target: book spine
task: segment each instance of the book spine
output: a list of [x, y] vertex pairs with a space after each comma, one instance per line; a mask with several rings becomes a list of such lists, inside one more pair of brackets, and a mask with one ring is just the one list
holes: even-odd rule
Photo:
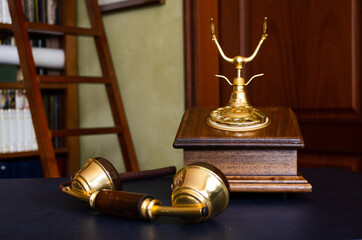
[[0, 0], [0, 23], [12, 24], [10, 23], [12, 23], [11, 18], [11, 17], [8, 4], [8, 0]]
[[44, 11], [43, 0], [37, 0], [38, 10], [37, 15], [38, 13], [38, 22], [40, 23], [44, 23]]
[[39, 22], [39, 3], [38, 5], [39, 0], [33, 0], [34, 12], [34, 22]]
[[13, 152], [17, 151], [17, 134], [16, 129], [17, 131], [16, 124], [16, 104], [15, 91], [16, 90], [12, 89], [8, 91], [9, 100], [8, 113], [8, 117], [9, 141], [9, 152]]
[[32, 0], [24, 0], [27, 1], [28, 4], [26, 5], [28, 6], [27, 11], [28, 16], [29, 20], [29, 22], [35, 22], [35, 18], [34, 11], [35, 11], [34, 6], [34, 1]]
[[16, 114], [17, 142], [17, 151], [19, 151], [20, 152], [25, 150], [24, 131], [24, 114], [25, 98], [25, 94], [24, 96], [25, 90], [17, 90], [16, 93]]
[[1, 107], [2, 114], [1, 115], [2, 119], [0, 119], [1, 129], [1, 136], [0, 136], [2, 139], [2, 152], [8, 152], [9, 150], [9, 130], [8, 125], [9, 127], [8, 110], [8, 105], [9, 101], [8, 98], [8, 94], [7, 90], [3, 90], [2, 92]]
[[31, 139], [31, 126], [32, 124], [30, 111], [27, 99], [25, 101], [24, 111], [23, 109], [24, 119], [23, 125], [24, 131], [24, 150], [27, 151], [31, 150], [31, 144], [32, 146]]
[[10, 24], [12, 23], [12, 21], [9, 8], [8, 4], [8, 0], [3, 1], [5, 2], [5, 8], [4, 6], [5, 10], [4, 19], [5, 19], [5, 23]]
[[42, 15], [43, 23], [47, 23], [47, 1], [45, 0], [40, 0], [42, 1], [41, 5], [42, 3]]
[[[0, 107], [0, 153], [4, 152], [3, 151], [3, 143], [2, 136], [3, 132], [2, 131], [3, 115], [3, 111]], [[2, 98], [3, 91], [4, 90], [0, 89], [0, 102]]]
[[[54, 129], [60, 129], [61, 115], [61, 98], [60, 94], [56, 94], [54, 97], [54, 124], [53, 122]], [[61, 142], [61, 138], [54, 138], [54, 146], [57, 148], [61, 147], [62, 143]]]
[[33, 124], [31, 112], [29, 110], [30, 114], [29, 113], [30, 117], [30, 121], [29, 123], [30, 131], [30, 150], [38, 150], [37, 138], [36, 137], [34, 126]]
[[6, 0], [0, 0], [0, 23], [4, 23], [3, 12], [3, 2]]
[[23, 9], [25, 18], [26, 21], [29, 22], [29, 18], [27, 8], [28, 10], [28, 1], [26, 0], [22, 0]]
[[37, 142], [36, 138], [30, 110], [29, 105], [27, 98], [25, 98], [24, 111], [24, 136], [25, 146], [25, 150], [31, 151], [32, 150], [37, 150], [38, 148]]
[[[60, 128], [61, 106], [61, 96], [59, 93], [55, 92], [44, 92], [43, 95], [44, 109], [45, 107], [46, 116], [48, 121], [49, 129], [51, 130]], [[53, 141], [54, 147], [57, 148], [61, 147], [61, 139], [59, 138], [54, 138]]]
[[47, 23], [50, 24], [58, 24], [57, 19], [57, 14], [58, 4], [56, 0], [47, 0], [47, 5], [46, 3], [47, 11]]

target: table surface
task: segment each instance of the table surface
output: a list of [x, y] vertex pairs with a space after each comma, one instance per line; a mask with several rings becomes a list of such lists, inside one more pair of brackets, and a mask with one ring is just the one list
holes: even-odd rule
[[[305, 169], [301, 171], [314, 188], [312, 193], [267, 194], [255, 193], [231, 193], [229, 205], [225, 212], [205, 222], [194, 224], [183, 222], [180, 218], [160, 217], [156, 222], [149, 222], [130, 220], [101, 214], [93, 210], [86, 204], [63, 193], [58, 189], [58, 185], [68, 179], [4, 179], [0, 180], [1, 203], [0, 208], [1, 224], [0, 239], [172, 239], [319, 239], [362, 239], [362, 174], [357, 173], [342, 169]], [[171, 178], [161, 178], [149, 180], [141, 180], [123, 183], [124, 190], [145, 193], [149, 194], [158, 199], [165, 205], [169, 205], [171, 193], [170, 188]]]

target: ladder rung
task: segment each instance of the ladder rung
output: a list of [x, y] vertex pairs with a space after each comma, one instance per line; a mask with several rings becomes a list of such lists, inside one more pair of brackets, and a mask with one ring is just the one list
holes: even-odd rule
[[55, 34], [62, 35], [66, 34], [73, 35], [83, 35], [98, 36], [100, 35], [100, 31], [88, 28], [84, 28], [68, 26], [59, 25], [41, 24], [42, 23], [27, 22], [27, 27], [30, 32], [35, 32], [49, 34]]
[[[48, 34], [62, 35], [66, 34], [73, 35], [81, 35], [96, 36], [100, 36], [100, 31], [88, 28], [74, 27], [70, 26], [56, 25], [45, 24], [32, 22], [27, 22], [27, 27], [30, 32], [34, 32]], [[13, 25], [9, 24], [0, 23], [0, 28], [3, 29], [7, 29], [11, 30]]]
[[75, 76], [68, 76], [50, 75], [38, 75], [39, 81], [42, 83], [111, 83], [111, 79], [110, 78], [100, 77], [95, 77]]
[[[67, 84], [63, 83], [59, 83], [55, 84], [54, 82], [50, 83], [42, 83], [40, 86], [41, 89], [67, 89]], [[7, 83], [3, 82], [5, 83], [1, 83], [2, 88], [5, 89], [25, 89], [25, 87], [24, 83]]]
[[117, 127], [99, 128], [95, 128], [75, 129], [66, 129], [52, 130], [52, 137], [59, 137], [74, 136], [87, 135], [106, 134], [119, 133], [117, 134], [123, 133], [123, 128], [119, 126], [115, 126]]

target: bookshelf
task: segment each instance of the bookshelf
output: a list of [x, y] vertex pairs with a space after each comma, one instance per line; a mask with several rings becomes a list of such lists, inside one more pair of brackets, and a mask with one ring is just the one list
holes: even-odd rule
[[[0, 83], [0, 88], [26, 88], [39, 150], [26, 152], [0, 154], [0, 159], [7, 158], [21, 158], [39, 155], [45, 177], [60, 177], [59, 170], [57, 164], [56, 155], [67, 156], [67, 168], [66, 175], [70, 176], [79, 169], [79, 149], [78, 136], [94, 134], [117, 134], [125, 165], [127, 171], [138, 171], [138, 165], [116, 78], [97, 0], [85, 0], [92, 28], [76, 28], [76, 3], [72, 0], [65, 0], [59, 1], [60, 15], [60, 24], [52, 25], [25, 21], [22, 0], [8, 1], [13, 24], [0, 24], [0, 29], [13, 32], [19, 56], [21, 69], [24, 77], [24, 83]], [[104, 84], [106, 89], [115, 125], [114, 127], [79, 129], [78, 122], [78, 87], [80, 83]], [[64, 69], [60, 75], [37, 75], [36, 69], [29, 38], [29, 34], [42, 34], [46, 36], [58, 36], [61, 41], [60, 45], [64, 51]], [[103, 75], [102, 77], [77, 77], [77, 54], [76, 39], [77, 35], [86, 35], [94, 38]], [[62, 110], [64, 114], [62, 123], [64, 129], [51, 130], [47, 121], [42, 95], [43, 91], [58, 91], [62, 93]], [[55, 137], [65, 139], [63, 148], [54, 148], [52, 141]]]
[[[71, 76], [77, 74], [76, 38], [73, 36], [67, 36], [66, 33], [74, 33], [76, 28], [76, 5], [75, 1], [65, 0], [67, 1], [59, 1], [60, 4], [59, 9], [67, 9], [67, 11], [58, 11], [62, 14], [58, 25], [54, 25], [32, 22], [26, 22], [29, 36], [56, 37], [66, 56], [64, 69], [59, 71], [59, 75]], [[62, 100], [62, 125], [66, 128], [78, 128], [78, 88], [76, 84], [66, 83], [40, 83], [39, 86], [42, 96], [47, 93], [52, 92], [58, 92]], [[54, 153], [57, 159], [62, 158], [67, 160], [66, 168], [65, 172], [59, 174], [70, 176], [79, 169], [79, 145], [78, 136], [65, 138], [62, 145], [55, 148]], [[41, 157], [41, 149], [36, 150], [13, 152], [8, 152], [0, 153], [0, 160], [14, 160], [35, 157]], [[0, 89], [27, 89], [25, 83], [15, 82], [0, 82]], [[13, 24], [8, 24], [0, 23], [0, 31], [5, 35], [14, 36], [13, 25], [15, 21], [22, 21], [21, 19], [13, 20]], [[57, 177], [58, 173], [54, 172], [49, 174], [44, 172], [44, 176]]]

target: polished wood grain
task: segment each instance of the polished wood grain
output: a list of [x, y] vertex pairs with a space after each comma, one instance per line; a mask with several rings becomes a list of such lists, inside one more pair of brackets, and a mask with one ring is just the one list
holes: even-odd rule
[[236, 192], [312, 192], [312, 187], [305, 178], [299, 175], [300, 176], [228, 176], [227, 178], [229, 182], [231, 191]]
[[11, 30], [12, 28], [11, 24], [1, 23], [0, 24], [0, 29], [6, 29]]
[[118, 127], [98, 128], [92, 128], [86, 129], [88, 128], [78, 129], [65, 129], [55, 130], [51, 130], [53, 138], [54, 137], [59, 137], [74, 136], [87, 135], [104, 134], [108, 134], [113, 133], [122, 134], [124, 129], [123, 128], [118, 126]]
[[[66, 84], [60, 83], [51, 83], [53, 84], [47, 83], [41, 83], [40, 86], [41, 89], [57, 89], [66, 90], [68, 86]], [[2, 82], [1, 85], [2, 88], [5, 89], [25, 89], [25, 87], [24, 83], [12, 83]]]
[[43, 76], [39, 76], [39, 81], [42, 83], [110, 83], [112, 82], [111, 79], [100, 77], [86, 77], [80, 76], [82, 77], [74, 76], [66, 76], [48, 75], [41, 75]]
[[[78, 89], [78, 85], [69, 83], [64, 84], [68, 87], [65, 92], [65, 100], [63, 104], [65, 107], [62, 122], [64, 123], [60, 128], [74, 129], [79, 128], [79, 118]], [[65, 67], [63, 76], [76, 76], [78, 73], [78, 58], [76, 53], [77, 51], [77, 40], [76, 36], [68, 35], [64, 35], [62, 45], [65, 52]], [[65, 138], [66, 144], [70, 150], [67, 157], [66, 171], [65, 175], [71, 176], [80, 169], [79, 152], [79, 136], [73, 136]], [[76, 28], [76, 4], [71, 0], [63, 0], [61, 3], [61, 9], [66, 9], [66, 11], [62, 11], [61, 27], [70, 28]], [[62, 84], [60, 83], [52, 82], [47, 84]], [[41, 78], [39, 75], [39, 80], [41, 84]], [[63, 29], [66, 33], [66, 29]]]
[[[252, 63], [245, 68], [248, 77], [261, 72], [265, 73], [264, 77], [251, 84], [249, 92], [253, 104], [266, 106], [283, 105], [287, 104], [294, 109], [312, 110], [317, 109], [354, 109], [353, 102], [354, 96], [346, 97], [346, 93], [352, 93], [355, 79], [351, 70], [353, 53], [352, 48], [353, 29], [351, 24], [352, 20], [352, 1], [331, 0], [327, 3], [322, 0], [305, 1], [301, 0], [294, 1], [282, 0], [270, 1], [266, 0], [254, 1], [247, 0], [246, 6], [246, 21], [243, 27], [247, 33], [243, 37], [240, 44], [248, 44], [247, 51], [252, 51], [259, 40], [262, 32], [262, 24], [264, 17], [268, 17], [268, 37], [261, 49], [259, 54]], [[336, 114], [333, 118], [342, 118], [345, 116]]]
[[[79, 35], [92, 36], [96, 36], [100, 34], [99, 31], [93, 29], [77, 27], [76, 25], [72, 24], [69, 18], [63, 16], [62, 20], [64, 25], [51, 25], [32, 22], [28, 22], [27, 25], [28, 30], [29, 28], [29, 32], [36, 33], [42, 33], [58, 35]], [[68, 7], [67, 10], [62, 12], [64, 16], [64, 14], [69, 14], [73, 12], [74, 13], [73, 7], [70, 5], [68, 5], [69, 1], [65, 0], [63, 4]], [[66, 23], [64, 22], [67, 21]]]
[[[250, 55], [250, 52], [246, 52], [245, 46], [240, 44], [241, 40], [246, 33], [244, 26], [245, 22], [245, 9], [243, 6], [245, 3], [245, 1], [219, 1], [219, 9], [220, 13], [219, 18], [219, 23], [217, 27], [219, 31], [219, 38], [221, 46], [227, 56], [232, 58], [233, 57], [239, 55], [245, 56]], [[226, 76], [230, 80], [236, 76], [236, 71], [234, 65], [217, 58], [211, 59], [213, 60], [219, 61], [219, 74]], [[223, 106], [229, 101], [232, 88], [226, 81], [220, 79], [219, 82], [220, 93], [219, 106]], [[245, 71], [242, 71], [242, 77], [246, 78]], [[215, 52], [216, 46], [209, 51]], [[235, 30], [230, 31], [231, 27]]]
[[272, 107], [263, 109], [271, 121], [270, 125], [264, 128], [255, 131], [239, 132], [224, 131], [216, 129], [207, 125], [206, 121], [213, 108], [193, 108], [186, 111], [180, 124], [173, 146], [176, 148], [206, 148], [210, 147], [217, 148], [245, 148], [249, 147], [253, 148], [258, 147], [290, 148], [294, 149], [304, 147], [304, 142], [297, 123], [295, 115], [289, 108], [281, 107]]
[[119, 216], [127, 218], [136, 219], [140, 220], [143, 218], [140, 215], [140, 208], [141, 204], [145, 199], [149, 197], [148, 195], [118, 191], [100, 191], [97, 195], [95, 201], [95, 208], [101, 212], [107, 214]]
[[215, 48], [214, 44], [211, 40], [210, 29], [210, 19], [213, 18], [216, 24], [218, 21], [218, 0], [208, 0], [207, 4], [192, 0], [184, 0], [184, 15], [185, 53], [185, 103], [187, 108], [198, 106], [219, 106], [219, 80], [213, 75], [218, 74], [219, 65], [218, 61], [210, 61], [210, 59], [217, 59], [218, 55], [217, 51], [209, 51]]
[[279, 150], [261, 149], [210, 149], [204, 150], [184, 149], [184, 165], [188, 165], [195, 162], [195, 161], [206, 162], [215, 166], [223, 172], [227, 176], [295, 176], [297, 173], [297, 150], [283, 149]]
[[[39, 156], [40, 155], [39, 151], [25, 151], [23, 152], [3, 153], [0, 154], [0, 159], [5, 159], [22, 158], [31, 157], [35, 156]], [[67, 147], [64, 147], [60, 148], [56, 148], [54, 149], [56, 154], [67, 154], [69, 153], [69, 149]]]
[[164, 4], [165, 2], [165, 0], [125, 0], [121, 1], [116, 1], [106, 4], [102, 4], [100, 7], [102, 13], [106, 13], [111, 12], [122, 9], [135, 8], [133, 7], [147, 6], [151, 5]]
[[[48, 35], [63, 35], [67, 34], [72, 35], [83, 35], [88, 36], [99, 35], [99, 31], [87, 28], [83, 28], [69, 25], [51, 25], [42, 23], [30, 22], [26, 22], [26, 27], [30, 33], [44, 33]], [[8, 24], [0, 23], [0, 29], [7, 29], [11, 30], [12, 28], [11, 24]], [[68, 5], [69, 1], [65, 0], [64, 3], [62, 1], [63, 6], [67, 6], [68, 7], [70, 11], [67, 11], [67, 13], [63, 12], [63, 14], [68, 14], [73, 11], [71, 11], [72, 6]], [[63, 23], [67, 20], [67, 24], [71, 23], [67, 17], [63, 17], [62, 19]]]
[[271, 122], [269, 126], [258, 130], [243, 132], [234, 132], [215, 129], [207, 125], [206, 120], [213, 108], [193, 108], [186, 111], [181, 121], [174, 143], [174, 148], [182, 148], [184, 152], [184, 165], [188, 165], [195, 162], [205, 162], [211, 164], [221, 170], [226, 176], [230, 184], [231, 191], [240, 192], [310, 192], [313, 188], [302, 176], [298, 175], [297, 166], [297, 149], [304, 147], [304, 142], [297, 123], [296, 117], [290, 108], [280, 107], [263, 108]]
[[324, 168], [327, 166], [331, 168], [343, 168], [357, 172], [362, 172], [362, 156], [358, 154], [348, 153], [341, 152], [341, 153], [335, 152], [337, 153], [331, 154], [325, 153], [324, 151], [318, 152], [320, 151], [314, 152], [309, 152], [300, 151], [298, 154], [298, 168]]

